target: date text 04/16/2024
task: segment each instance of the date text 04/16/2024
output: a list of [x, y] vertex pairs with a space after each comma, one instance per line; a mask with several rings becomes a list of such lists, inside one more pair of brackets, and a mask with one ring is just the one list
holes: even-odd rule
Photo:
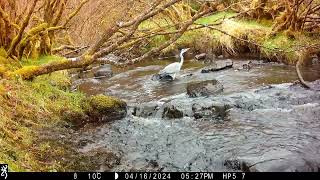
[[145, 179], [166, 180], [176, 179], [187, 180], [210, 180], [214, 179], [233, 180], [241, 180], [245, 179], [245, 173], [220, 173], [200, 172], [202, 173], [196, 172], [191, 173], [187, 172], [176, 173], [164, 172], [157, 172], [159, 173], [153, 172], [154, 173], [148, 172], [150, 173], [142, 172], [132, 172], [128, 173], [124, 173], [124, 179], [127, 180], [147, 180]]

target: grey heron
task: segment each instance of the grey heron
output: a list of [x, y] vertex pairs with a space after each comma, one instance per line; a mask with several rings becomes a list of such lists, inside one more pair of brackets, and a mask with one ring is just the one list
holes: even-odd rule
[[183, 64], [184, 60], [183, 54], [189, 50], [191, 48], [185, 48], [187, 49], [182, 49], [180, 53], [180, 62], [170, 63], [172, 64], [167, 65], [164, 69], [159, 72], [159, 75], [162, 76], [171, 76], [173, 81], [175, 79], [176, 73], [178, 73], [180, 70]]

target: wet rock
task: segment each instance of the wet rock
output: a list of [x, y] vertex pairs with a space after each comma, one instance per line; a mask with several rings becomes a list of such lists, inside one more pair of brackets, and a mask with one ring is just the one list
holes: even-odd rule
[[113, 74], [111, 66], [112, 65], [106, 64], [104, 65], [95, 72], [94, 75], [96, 77], [112, 77]]
[[223, 86], [219, 81], [215, 80], [206, 80], [208, 81], [196, 82], [192, 82], [187, 85], [187, 94], [191, 97], [207, 96], [214, 95], [223, 91]]
[[222, 120], [222, 121], [227, 119], [228, 111], [231, 108], [227, 105], [221, 104], [207, 106], [204, 104], [197, 103], [192, 105], [193, 116], [195, 119], [212, 120]]
[[195, 56], [196, 61], [197, 60], [202, 60], [206, 58], [207, 54], [206, 53], [202, 53]]
[[233, 66], [233, 61], [231, 60], [218, 60], [220, 61], [216, 61], [215, 64], [205, 68], [201, 70], [201, 73], [206, 73], [218, 71], [223, 70], [230, 68], [234, 67]]
[[159, 104], [159, 108], [157, 108], [155, 113], [153, 113], [154, 117], [157, 118], [161, 118], [165, 117], [170, 118], [176, 118], [189, 117], [193, 119], [210, 120], [214, 120], [221, 121], [228, 120], [229, 112], [231, 105], [214, 101], [213, 102], [211, 98], [207, 98], [205, 101], [202, 99], [195, 99], [186, 98], [182, 99], [174, 99], [166, 103], [161, 106]]
[[252, 67], [250, 63], [246, 63], [248, 64], [243, 64], [242, 66], [244, 70], [249, 71], [251, 68]]
[[153, 75], [151, 79], [154, 81], [173, 81], [173, 77], [167, 74], [156, 74], [154, 75]]
[[238, 97], [240, 98], [235, 99], [234, 104], [235, 102], [234, 107], [238, 108], [242, 110], [251, 111], [258, 109], [260, 109], [264, 108], [267, 104], [269, 105], [273, 103], [268, 100], [267, 99], [264, 103], [262, 99], [258, 99], [258, 96], [257, 99], [251, 99], [251, 97], [243, 96]]
[[177, 109], [173, 106], [169, 107], [165, 107], [163, 113], [162, 117], [164, 117], [162, 118], [166, 117], [170, 119], [182, 118], [183, 116], [183, 112]]
[[147, 160], [149, 164], [151, 167], [152, 168], [158, 168], [159, 166], [158, 162], [155, 160]]
[[134, 107], [132, 114], [133, 115], [139, 117], [145, 117], [143, 118], [150, 117], [155, 116], [155, 115], [157, 111], [160, 107], [159, 106], [156, 102], [148, 102], [150, 103], [145, 103]]
[[231, 170], [242, 170], [241, 162], [239, 160], [235, 159], [231, 159], [229, 160], [225, 160], [224, 165], [226, 167]]
[[251, 69], [253, 64], [252, 61], [243, 61], [245, 62], [240, 62], [236, 65], [234, 67], [235, 70], [239, 70], [248, 71]]
[[88, 98], [84, 101], [82, 106], [86, 114], [89, 116], [88, 123], [108, 122], [110, 121], [117, 120], [121, 119], [125, 117], [127, 112], [127, 104], [123, 101], [116, 98], [102, 95], [95, 95], [97, 96], [92, 96]]

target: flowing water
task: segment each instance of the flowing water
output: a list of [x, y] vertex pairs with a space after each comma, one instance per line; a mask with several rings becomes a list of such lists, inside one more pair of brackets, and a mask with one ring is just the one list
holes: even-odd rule
[[[151, 60], [146, 63], [139, 64], [125, 69], [113, 69], [115, 75], [108, 79], [94, 79], [76, 80], [73, 86], [88, 94], [97, 94], [102, 93], [119, 97], [125, 100], [128, 104], [128, 117], [84, 132], [77, 140], [90, 142], [81, 147], [81, 151], [85, 152], [100, 148], [108, 150], [116, 154], [122, 159], [112, 170], [118, 171], [141, 170], [164, 171], [320, 171], [320, 92], [304, 89], [298, 85], [293, 84], [297, 79], [294, 67], [277, 64], [266, 64], [256, 61], [250, 71], [230, 69], [204, 74], [199, 71], [206, 65], [196, 61], [188, 61], [183, 65], [183, 69], [174, 82], [162, 82], [152, 81], [151, 77], [172, 60]], [[186, 87], [189, 82], [216, 79], [224, 85], [224, 91], [217, 95], [208, 97], [190, 98], [186, 95]], [[306, 80], [312, 81], [320, 78], [320, 66], [316, 65], [302, 69]], [[166, 107], [172, 108], [184, 114], [181, 118], [171, 119], [163, 115]], [[137, 108], [148, 115], [138, 115], [134, 112]], [[241, 65], [242, 61], [235, 61], [234, 66]], [[201, 119], [194, 115], [201, 113]], [[102, 165], [100, 170], [104, 170]]]

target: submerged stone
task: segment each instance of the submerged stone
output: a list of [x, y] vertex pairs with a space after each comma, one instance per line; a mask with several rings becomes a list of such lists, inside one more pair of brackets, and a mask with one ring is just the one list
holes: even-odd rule
[[112, 77], [113, 74], [111, 66], [112, 65], [106, 64], [104, 65], [97, 70], [94, 74], [95, 77]]
[[223, 86], [219, 81], [215, 80], [209, 80], [205, 81], [202, 81], [192, 82], [187, 85], [187, 94], [191, 97], [208, 96], [217, 94], [223, 91]]
[[182, 118], [183, 116], [183, 112], [177, 109], [173, 106], [171, 107], [165, 107], [163, 113], [163, 118], [166, 117], [170, 119]]
[[197, 103], [192, 105], [193, 117], [196, 119], [213, 120], [213, 119], [216, 120], [223, 121], [227, 119], [229, 106], [227, 105], [221, 104], [206, 106], [203, 104], [202, 104]]

